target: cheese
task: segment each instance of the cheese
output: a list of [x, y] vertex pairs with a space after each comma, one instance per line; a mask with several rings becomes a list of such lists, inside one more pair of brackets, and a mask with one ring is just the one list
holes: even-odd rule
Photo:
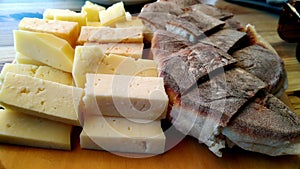
[[118, 3], [116, 3], [105, 10], [99, 12], [99, 16], [101, 24], [104, 26], [110, 26], [115, 24], [113, 23], [124, 21], [126, 20], [125, 10], [123, 2], [122, 1]]
[[166, 111], [168, 104], [168, 97], [165, 92], [164, 87], [163, 79], [160, 77], [143, 77], [135, 76], [117, 75], [95, 74], [86, 74], [86, 81], [85, 95], [83, 98], [87, 114], [91, 114], [109, 116], [131, 118], [137, 119], [154, 120], [158, 120], [166, 118]]
[[109, 55], [104, 57], [99, 66], [98, 72], [96, 73], [104, 74], [108, 74], [129, 75], [142, 76], [149, 77], [156, 77], [158, 76], [158, 72], [157, 65], [153, 60], [142, 59], [138, 59], [136, 60], [132, 58], [113, 54], [109, 54]]
[[36, 147], [46, 148], [57, 149], [71, 150], [71, 139], [70, 141], [71, 136], [72, 126], [37, 117], [32, 116], [10, 110], [0, 110], [0, 142], [5, 143], [21, 145]]
[[67, 85], [73, 86], [73, 81], [72, 74], [67, 72], [62, 71], [48, 66], [39, 66], [35, 73], [34, 77], [59, 83]]
[[120, 43], [124, 42], [128, 43], [142, 43], [143, 41], [143, 33], [142, 28], [138, 27], [122, 28], [99, 27], [84, 26], [81, 30], [80, 34], [78, 38], [78, 44], [82, 44], [86, 42], [110, 43]]
[[49, 8], [45, 10], [43, 14], [43, 19], [52, 20], [56, 19], [55, 18], [56, 13], [57, 14], [62, 15], [67, 14], [71, 14], [69, 15], [76, 13], [76, 12], [66, 9], [49, 9]]
[[2, 83], [5, 77], [7, 72], [11, 72], [13, 73], [26, 75], [30, 76], [34, 76], [36, 72], [36, 71], [38, 68], [38, 66], [25, 64], [17, 64], [5, 63], [5, 64], [2, 69], [1, 72], [0, 76], [0, 80]]
[[51, 34], [44, 33], [34, 32], [19, 30], [14, 30], [14, 40], [16, 51], [21, 53], [36, 60], [45, 64], [64, 71], [68, 72], [72, 72], [72, 67], [74, 54], [74, 50], [68, 42]]
[[94, 22], [88, 21], [87, 24], [87, 26], [96, 27], [101, 27], [102, 26], [100, 22]]
[[45, 80], [24, 75], [16, 74], [8, 72], [4, 80], [0, 93], [0, 102], [5, 108], [20, 112], [29, 114], [35, 116], [41, 117], [56, 121], [62, 122], [67, 124], [76, 125], [80, 125], [78, 118], [78, 111], [80, 108], [80, 102], [83, 95], [83, 89], [65, 85]]
[[112, 152], [142, 153], [153, 154], [160, 154], [164, 152], [165, 148], [165, 142], [166, 138], [161, 128], [160, 121], [155, 121], [147, 123], [140, 123], [129, 120], [128, 119], [96, 116], [88, 116], [85, 120], [84, 127], [80, 136], [80, 142], [81, 148], [93, 149], [104, 150]]
[[71, 46], [75, 46], [79, 33], [79, 27], [77, 22], [71, 22], [55, 20], [50, 20], [34, 18], [24, 18], [20, 21], [19, 25], [19, 29], [22, 30], [26, 30], [30, 31], [39, 32], [49, 33], [61, 38], [64, 39], [69, 42]]
[[118, 28], [125, 28], [134, 27], [138, 27], [143, 28], [144, 26], [141, 19], [137, 18], [133, 18], [132, 20], [129, 20], [122, 22], [115, 23], [115, 27]]
[[99, 46], [106, 55], [113, 54], [125, 56], [130, 57], [137, 59], [142, 58], [144, 45], [143, 43], [90, 43], [88, 42], [83, 45], [88, 46]]
[[85, 6], [82, 6], [81, 12], [87, 14], [87, 21], [90, 22], [98, 22], [100, 21], [99, 16], [99, 12], [105, 10], [105, 7], [103, 7], [99, 5], [93, 3], [89, 1], [86, 1], [84, 5]]
[[29, 57], [25, 56], [22, 54], [18, 52], [17, 52], [15, 57], [16, 59], [16, 63], [19, 64], [26, 64], [37, 65], [37, 66], [46, 65]]
[[104, 57], [104, 55], [100, 47], [98, 46], [77, 46], [75, 49], [75, 53], [74, 64], [72, 72], [75, 83], [76, 86], [79, 87], [84, 88], [85, 82], [86, 82], [85, 77], [86, 73], [96, 73], [98, 69], [99, 64]]

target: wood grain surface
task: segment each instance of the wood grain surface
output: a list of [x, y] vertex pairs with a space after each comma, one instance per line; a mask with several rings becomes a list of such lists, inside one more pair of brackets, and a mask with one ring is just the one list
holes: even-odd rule
[[[52, 150], [12, 145], [4, 144], [0, 144], [0, 169], [18, 169], [22, 168], [35, 169], [39, 168], [46, 169], [50, 169], [54, 168], [61, 169], [80, 169], [85, 168], [102, 169], [137, 169], [150, 168], [157, 169], [161, 168], [184, 169], [273, 169], [300, 169], [300, 155], [288, 156], [272, 157], [258, 153], [248, 152], [238, 148], [229, 149], [224, 152], [222, 158], [217, 157], [210, 152], [205, 145], [198, 143], [196, 139], [187, 136], [183, 141], [169, 151], [161, 155], [147, 158], [127, 158], [115, 155], [111, 153], [103, 151], [83, 150], [79, 147], [79, 136], [80, 128], [75, 128], [73, 135], [73, 151], [66, 151]], [[296, 112], [300, 114], [300, 100], [296, 93], [300, 90], [300, 65], [295, 58], [295, 52], [296, 44], [288, 43], [280, 39], [277, 33], [278, 15], [271, 13], [226, 2], [221, 0], [215, 1], [208, 1], [214, 4], [218, 7], [234, 13], [241, 22], [246, 24], [249, 23], [254, 25], [259, 33], [275, 48], [278, 53], [284, 60], [288, 76], [289, 84], [286, 95], [281, 98], [292, 107]], [[4, 63], [13, 61], [15, 54], [13, 43], [12, 30], [17, 29], [17, 25], [20, 19], [18, 16], [22, 14], [29, 15], [40, 15], [45, 8], [68, 8], [74, 10], [79, 10], [83, 2], [78, 0], [50, 1], [36, 1], [38, 0], [29, 1], [23, 0], [18, 2], [5, 0], [0, 2], [0, 66]]]

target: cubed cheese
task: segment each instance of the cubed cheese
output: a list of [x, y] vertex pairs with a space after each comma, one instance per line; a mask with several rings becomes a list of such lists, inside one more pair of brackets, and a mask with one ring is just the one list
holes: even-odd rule
[[110, 54], [109, 55], [104, 57], [104, 58], [101, 62], [97, 73], [104, 74], [109, 74], [130, 75], [139, 76], [152, 77], [156, 77], [158, 76], [158, 72], [157, 65], [153, 60], [142, 59], [138, 59], [136, 60], [130, 57], [125, 57], [120, 55]]
[[71, 136], [72, 126], [49, 120], [45, 119], [24, 114], [24, 113], [17, 112], [10, 110], [0, 110], [0, 142], [5, 143], [21, 145], [46, 148], [57, 149], [71, 150]]
[[125, 21], [126, 19], [125, 10], [123, 2], [122, 1], [120, 2], [115, 4], [111, 6], [105, 10], [99, 12], [99, 16], [101, 24], [104, 26], [109, 26], [113, 25], [117, 22]]
[[75, 83], [76, 86], [79, 87], [84, 88], [86, 80], [85, 76], [87, 72], [88, 73], [96, 73], [98, 69], [98, 67], [101, 61], [104, 57], [104, 54], [99, 46], [77, 46], [75, 49], [75, 56], [74, 60], [73, 71], [72, 72]]
[[85, 6], [82, 6], [81, 12], [87, 14], [87, 21], [90, 22], [98, 22], [100, 21], [99, 16], [99, 12], [105, 10], [105, 7], [103, 7], [99, 5], [93, 3], [89, 1], [86, 1], [84, 5]]
[[72, 67], [74, 55], [74, 50], [68, 42], [51, 34], [46, 33], [34, 32], [19, 30], [14, 30], [14, 40], [16, 51], [21, 53], [36, 60], [45, 64], [64, 71], [68, 72], [72, 72]]
[[91, 114], [109, 116], [151, 120], [158, 120], [166, 118], [166, 111], [168, 103], [168, 97], [165, 92], [164, 86], [163, 79], [159, 77], [144, 77], [134, 76], [118, 75], [96, 74], [87, 74], [86, 77], [87, 83], [86, 81], [85, 95], [83, 99], [85, 106], [87, 114]]
[[39, 66], [39, 67], [36, 71], [35, 75], [33, 76], [42, 79], [51, 81], [67, 85], [73, 86], [73, 81], [72, 74], [67, 72], [62, 71], [48, 66]]
[[112, 152], [140, 153], [155, 154], [160, 154], [164, 152], [165, 148], [165, 141], [166, 139], [161, 127], [160, 121], [156, 121], [145, 123], [141, 123], [130, 120], [123, 118], [117, 118], [97, 116], [89, 116], [85, 118], [84, 128], [80, 136], [80, 144], [82, 148], [104, 150]]
[[88, 46], [95, 46], [93, 45], [99, 46], [106, 55], [113, 54], [125, 56], [130, 57], [137, 59], [142, 58], [144, 45], [143, 43], [88, 43], [88, 42], [83, 45]]
[[7, 72], [0, 92], [0, 102], [5, 108], [20, 112], [29, 114], [35, 116], [46, 118], [51, 120], [58, 121], [68, 124], [75, 125], [80, 125], [78, 118], [78, 115], [80, 107], [80, 102], [83, 95], [83, 89], [65, 85], [29, 76], [11, 73]]
[[18, 52], [16, 52], [16, 57], [15, 55], [16, 61], [16, 63], [19, 64], [27, 64], [36, 65], [38, 66], [45, 65], [45, 64], [33, 59], [30, 57], [28, 57]]
[[19, 25], [19, 29], [21, 30], [25, 30], [39, 32], [49, 33], [61, 38], [64, 39], [70, 43], [70, 45], [74, 47], [76, 44], [77, 39], [79, 34], [79, 26], [77, 22], [71, 22], [55, 20], [50, 20], [34, 18], [24, 18], [20, 21]]
[[122, 43], [124, 42], [129, 43], [127, 42], [134, 43], [142, 43], [143, 41], [143, 33], [142, 28], [138, 27], [122, 28], [99, 27], [84, 26], [81, 30], [78, 40], [78, 44], [82, 44], [86, 42], [110, 43]]
[[2, 83], [5, 77], [7, 72], [11, 72], [13, 73], [26, 75], [34, 77], [33, 76], [35, 75], [36, 71], [38, 68], [38, 66], [26, 64], [18, 64], [6, 63], [3, 67], [1, 71], [0, 77], [0, 81], [2, 81]]

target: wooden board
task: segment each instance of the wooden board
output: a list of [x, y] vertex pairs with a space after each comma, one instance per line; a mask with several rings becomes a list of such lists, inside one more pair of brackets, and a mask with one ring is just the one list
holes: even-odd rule
[[[79, 136], [80, 128], [75, 129], [73, 135], [74, 142], [72, 151], [66, 151], [52, 150], [4, 144], [0, 144], [0, 169], [18, 169], [22, 168], [27, 169], [33, 169], [37, 168], [48, 169], [56, 168], [67, 169], [80, 169], [84, 168], [103, 169], [116, 169], [120, 168], [137, 169], [150, 168], [157, 169], [161, 168], [184, 169], [190, 169], [194, 168], [201, 169], [273, 169], [300, 169], [300, 155], [290, 156], [271, 157], [257, 153], [248, 152], [238, 148], [231, 149], [224, 152], [222, 158], [217, 157], [209, 151], [205, 145], [198, 143], [196, 139], [187, 136], [182, 142], [164, 154], [148, 158], [127, 158], [115, 155], [111, 153], [103, 151], [83, 150], [79, 147]], [[276, 29], [278, 16], [268, 13], [232, 4], [222, 1], [216, 1], [216, 5], [234, 13], [240, 19], [245, 23], [252, 23], [263, 37], [272, 44], [279, 54], [286, 62], [288, 74], [292, 80], [294, 77], [288, 71], [292, 71], [300, 74], [300, 64], [294, 61], [290, 63], [294, 58], [295, 44], [290, 44], [283, 41], [277, 36]], [[8, 27], [1, 27], [0, 44], [0, 66], [5, 62], [11, 62], [14, 58], [14, 51], [11, 30], [16, 28], [17, 20], [13, 20], [14, 24], [5, 20], [0, 20], [1, 25], [5, 23]], [[12, 9], [19, 10], [23, 10], [29, 8], [37, 7], [34, 11], [49, 7], [56, 7], [58, 3], [60, 8], [67, 8], [78, 9], [82, 1], [76, 0], [67, 0], [62, 2], [48, 1], [43, 1], [43, 6], [39, 5], [40, 1], [33, 0], [33, 4], [22, 0], [23, 9], [19, 7]], [[294, 88], [290, 92], [288, 98], [285, 94], [282, 99], [292, 107], [300, 104], [300, 99], [292, 93], [298, 89]], [[15, 1], [0, 1], [0, 12], [7, 11]], [[292, 82], [296, 87], [300, 85], [299, 79]], [[291, 104], [288, 100], [292, 98]], [[8, 37], [5, 41], [3, 37]]]

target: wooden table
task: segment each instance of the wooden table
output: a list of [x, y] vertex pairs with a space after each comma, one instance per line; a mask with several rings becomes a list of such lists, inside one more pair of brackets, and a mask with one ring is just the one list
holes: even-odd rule
[[[72, 151], [49, 150], [19, 146], [0, 144], [0, 169], [4, 168], [8, 169], [31, 168], [29, 169], [40, 168], [46, 169], [59, 168], [73, 168], [71, 169], [91, 168], [95, 169], [100, 168], [108, 169], [123, 168], [133, 169], [134, 168], [151, 168], [155, 169], [159, 168], [186, 169], [192, 168], [203, 169], [271, 169], [300, 169], [300, 156], [290, 156], [272, 157], [256, 153], [247, 152], [237, 148], [225, 151], [222, 158], [218, 158], [209, 151], [206, 146], [198, 143], [197, 140], [187, 136], [182, 142], [172, 149], [164, 154], [148, 158], [137, 159], [133, 158], [125, 158], [103, 151], [81, 150], [78, 144], [78, 137], [79, 129], [73, 135], [75, 141]], [[219, 7], [227, 10], [233, 13], [244, 23], [250, 23], [254, 25], [259, 33], [272, 45], [283, 59], [285, 63], [288, 74], [289, 86], [287, 90], [288, 98], [283, 98], [283, 100], [290, 100], [291, 107], [295, 108], [295, 112], [300, 113], [300, 98], [294, 94], [300, 90], [300, 64], [296, 61], [295, 54], [296, 44], [286, 43], [278, 37], [276, 30], [277, 29], [278, 15], [241, 6], [222, 1], [215, 1], [209, 0], [214, 3]], [[17, 29], [20, 13], [27, 15], [40, 15], [45, 8], [66, 8], [79, 11], [83, 1], [76, 0], [54, 1], [39, 1], [35, 0], [14, 2], [14, 1], [5, 0], [0, 2], [0, 63], [11, 62], [14, 58], [15, 53], [13, 45], [12, 29]]]

